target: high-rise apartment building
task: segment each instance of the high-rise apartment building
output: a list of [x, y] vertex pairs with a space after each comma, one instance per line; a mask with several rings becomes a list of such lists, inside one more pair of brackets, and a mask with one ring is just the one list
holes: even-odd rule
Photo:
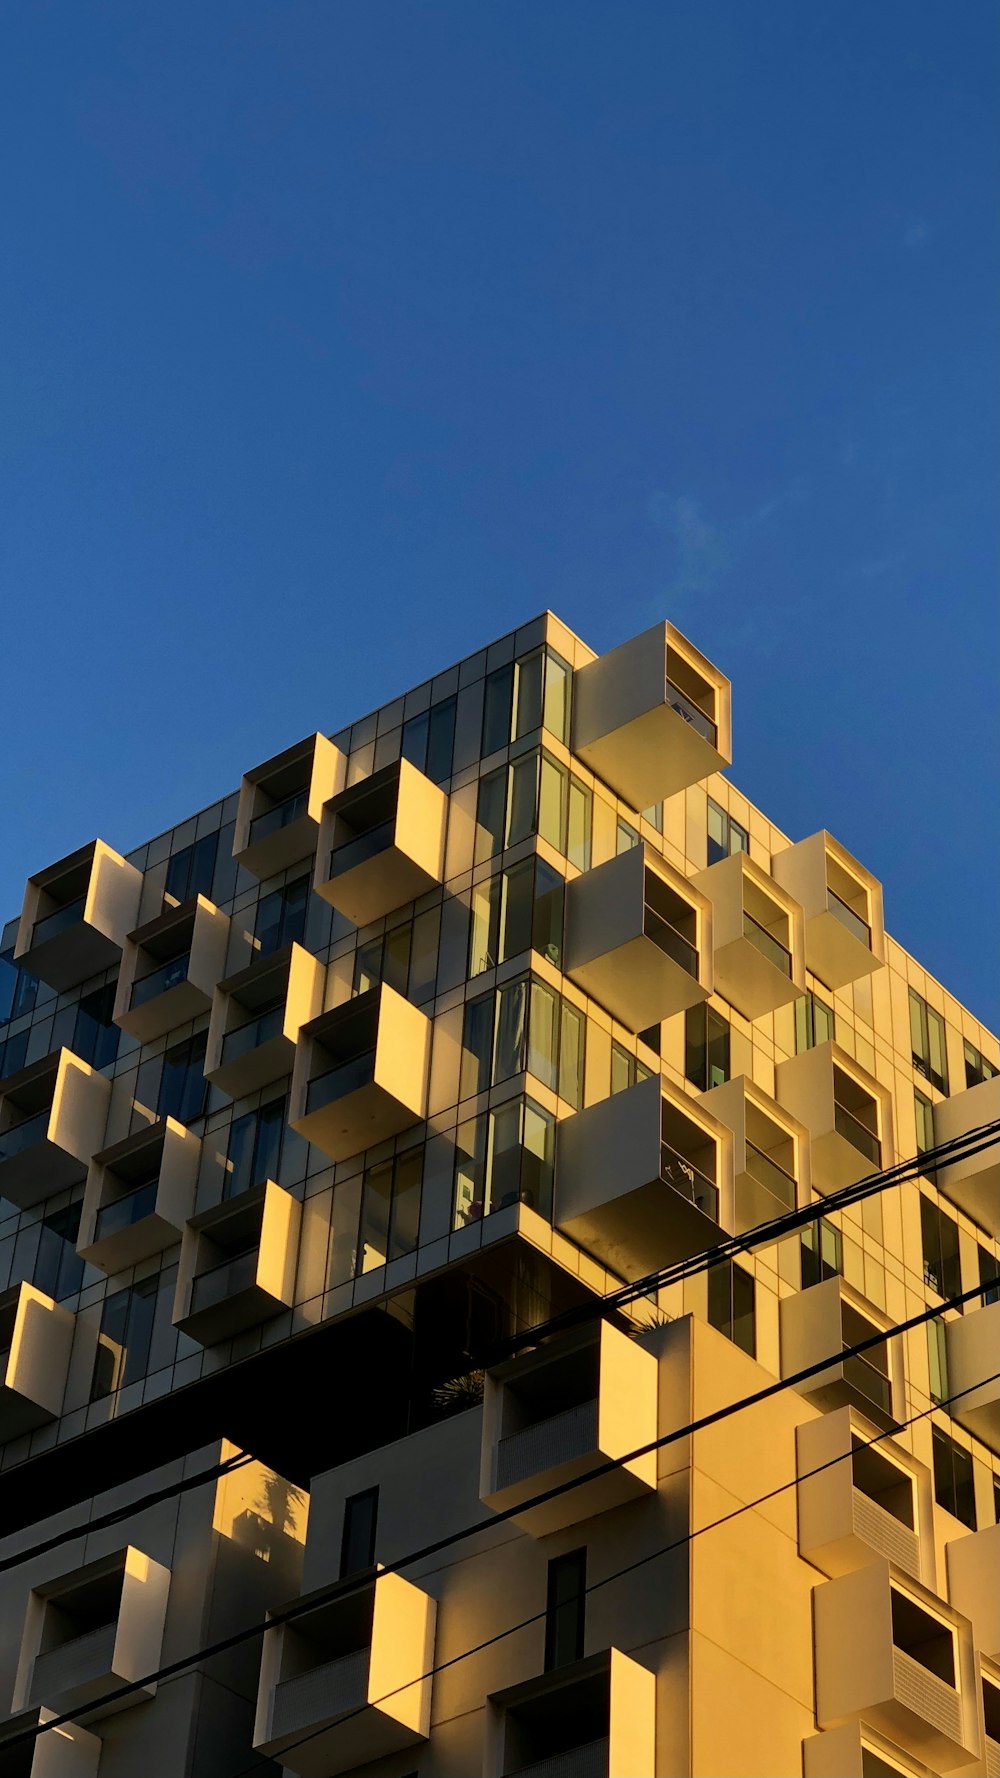
[[881, 884], [826, 830], [792, 842], [730, 784], [730, 682], [664, 622], [599, 658], [549, 613], [334, 735], [315, 733], [247, 772], [238, 791], [125, 857], [100, 840], [33, 873], [0, 956], [0, 1778], [231, 1778], [364, 1772], [373, 1778], [855, 1778], [1000, 1773], [1000, 1057], [996, 1040], [884, 932]]

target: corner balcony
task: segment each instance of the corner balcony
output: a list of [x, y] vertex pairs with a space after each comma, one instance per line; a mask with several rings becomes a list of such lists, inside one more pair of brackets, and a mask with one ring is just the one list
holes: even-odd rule
[[90, 1159], [103, 1142], [111, 1094], [111, 1082], [64, 1048], [0, 1083], [0, 1196], [26, 1210], [85, 1178]]
[[137, 920], [143, 874], [102, 841], [96, 839], [75, 853], [28, 879], [13, 957], [18, 966], [62, 993], [118, 963], [125, 937]]
[[323, 1605], [265, 1632], [254, 1738], [255, 1752], [265, 1754], [302, 1778], [328, 1778], [421, 1745], [429, 1737], [432, 1681], [426, 1676], [434, 1661], [437, 1602], [420, 1587], [395, 1574], [377, 1574], [363, 1591]]
[[832, 989], [842, 988], [885, 965], [885, 947], [881, 884], [838, 842], [824, 830], [774, 855], [771, 875], [802, 907], [805, 920], [805, 967]]
[[[103, 1743], [100, 1737], [76, 1723], [63, 1723], [60, 1728], [8, 1751], [0, 1757], [0, 1778], [98, 1778]], [[0, 1740], [11, 1739], [18, 1734], [44, 1728], [57, 1713], [41, 1706], [0, 1721]]]
[[326, 804], [320, 831], [314, 888], [320, 896], [357, 926], [366, 926], [409, 903], [444, 881], [448, 796], [407, 760], [399, 760], [340, 792]]
[[204, 1347], [230, 1339], [293, 1305], [301, 1216], [301, 1203], [270, 1179], [263, 1186], [199, 1214], [189, 1222], [183, 1234], [173, 1316], [173, 1324]]
[[21, 1283], [0, 1294], [0, 1445], [32, 1431], [61, 1415], [75, 1327], [75, 1314], [27, 1283]]
[[808, 1133], [746, 1076], [740, 1076], [704, 1093], [698, 1102], [733, 1133], [734, 1232], [738, 1234], [794, 1210], [798, 1204], [809, 1202], [811, 1180]]
[[420, 1122], [426, 1113], [432, 1022], [420, 1011], [384, 983], [312, 1020], [301, 1029], [292, 1080], [290, 1126], [334, 1160], [345, 1160]]
[[624, 1279], [632, 1279], [718, 1244], [731, 1206], [732, 1134], [693, 1100], [659, 1076], [653, 1076], [558, 1123], [555, 1224], [563, 1233]]
[[884, 1563], [866, 1567], [821, 1584], [813, 1592], [817, 1723], [824, 1730], [851, 1720], [862, 1720], [938, 1771], [948, 1772], [982, 1757], [969, 1622], [915, 1581], [899, 1576]]
[[491, 1778], [632, 1778], [655, 1772], [656, 1677], [652, 1672], [614, 1646], [490, 1696], [492, 1731], [484, 1769]]
[[851, 1406], [884, 1429], [895, 1426], [892, 1345], [887, 1329], [885, 1339], [864, 1353], [837, 1357], [847, 1349], [885, 1330], [873, 1311], [861, 1308], [841, 1277], [836, 1275], [782, 1300], [779, 1307], [782, 1376], [786, 1379], [830, 1356], [832, 1363], [796, 1386], [800, 1394], [824, 1408]]
[[979, 1308], [967, 1305], [965, 1314], [945, 1322], [948, 1394], [958, 1396], [949, 1405], [948, 1412], [974, 1436], [1000, 1456], [1000, 1382], [995, 1375], [1000, 1369], [1000, 1303], [1000, 1299]]
[[[933, 1542], [932, 1494], [927, 1471], [890, 1439], [868, 1444], [875, 1429], [851, 1408], [843, 1408], [802, 1423], [796, 1428], [798, 1545], [800, 1555], [831, 1578], [884, 1559], [914, 1579], [922, 1579], [920, 1535], [924, 1528]], [[928, 1579], [932, 1570], [932, 1552], [928, 1550]]]
[[731, 762], [731, 689], [729, 680], [671, 625], [662, 622], [575, 671], [573, 678], [573, 753], [635, 809], [642, 810], [705, 779]]
[[[943, 1194], [995, 1240], [1000, 1239], [1000, 1144], [994, 1143], [977, 1154], [938, 1166], [934, 1173], [935, 1182]], [[1000, 1119], [1000, 1074], [941, 1101], [933, 1106], [934, 1138], [938, 1144], [968, 1135], [983, 1125]]]
[[[527, 1356], [515, 1358], [487, 1373], [485, 1384], [480, 1499], [497, 1513], [514, 1507], [542, 1492], [585, 1473], [603, 1461], [619, 1459], [657, 1437], [658, 1366], [655, 1356], [605, 1321], [594, 1334], [593, 1329], [554, 1341]], [[656, 1454], [655, 1450], [548, 1502], [515, 1515], [514, 1522], [534, 1536], [542, 1536], [589, 1518], [656, 1489]]]
[[713, 920], [715, 990], [748, 1019], [757, 1019], [794, 1000], [805, 992], [804, 916], [801, 907], [744, 853], [737, 853], [698, 873], [691, 881], [712, 902]]
[[641, 844], [567, 883], [565, 969], [575, 982], [627, 1028], [637, 1032], [706, 1000], [713, 990], [711, 903], [682, 874]]
[[777, 1065], [775, 1074], [777, 1102], [803, 1125], [810, 1137], [812, 1181], [815, 1190], [829, 1194], [893, 1165], [895, 1158], [893, 1141], [891, 1092], [830, 1040]]
[[64, 1577], [33, 1590], [29, 1598], [14, 1697], [14, 1709], [43, 1706], [57, 1713], [87, 1710], [89, 1720], [123, 1710], [156, 1695], [156, 1681], [101, 1711], [101, 1698], [121, 1684], [142, 1678], [159, 1667], [171, 1572], [131, 1544]]
[[219, 984], [214, 993], [204, 1072], [209, 1081], [236, 1100], [291, 1074], [300, 1028], [321, 1014], [326, 977], [325, 967], [308, 951], [295, 942], [281, 951], [257, 960]]
[[232, 850], [239, 864], [262, 881], [311, 856], [316, 850], [323, 805], [343, 787], [347, 761], [340, 749], [318, 732], [253, 769], [242, 778]]
[[88, 1171], [77, 1248], [82, 1258], [113, 1275], [177, 1244], [193, 1211], [202, 1143], [197, 1136], [173, 1118], [163, 1119], [95, 1155]]
[[[125, 945], [115, 1002], [115, 1023], [145, 1044], [204, 1014], [211, 1006], [214, 989], [226, 969], [232, 921], [200, 894], [134, 931]], [[250, 954], [249, 940], [241, 934], [238, 950], [248, 959]]]
[[971, 1621], [974, 1646], [994, 1663], [1000, 1661], [1000, 1522], [981, 1530], [951, 1540], [946, 1546], [948, 1597], [953, 1607]]

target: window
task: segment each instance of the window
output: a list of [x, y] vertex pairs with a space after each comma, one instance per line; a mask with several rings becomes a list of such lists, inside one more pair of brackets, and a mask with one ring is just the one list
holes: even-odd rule
[[0, 1043], [0, 1079], [6, 1079], [12, 1075], [18, 1073], [25, 1064], [30, 1030], [28, 1028]]
[[475, 863], [481, 863], [506, 846], [513, 846], [536, 832], [580, 870], [589, 869], [591, 852], [592, 795], [587, 787], [548, 753], [534, 751], [483, 777], [479, 783]]
[[39, 1290], [59, 1301], [76, 1294], [83, 1286], [84, 1262], [76, 1251], [82, 1205], [78, 1203], [46, 1216], [42, 1222], [37, 1255], [32, 1281]]
[[718, 1013], [703, 1002], [689, 1009], [685, 1016], [685, 1076], [702, 1091], [706, 1091], [730, 1079], [730, 1028], [728, 1022]]
[[708, 1274], [708, 1322], [753, 1358], [756, 1348], [755, 1323], [755, 1280], [749, 1272], [729, 1261], [713, 1267]]
[[925, 1154], [934, 1148], [933, 1105], [918, 1089], [914, 1089], [914, 1099], [917, 1154]]
[[113, 1013], [116, 991], [116, 983], [109, 984], [81, 998], [78, 1005], [73, 1038], [70, 1046], [76, 1055], [95, 1068], [100, 1069], [112, 1063], [117, 1056], [120, 1034], [118, 1027], [113, 1022]]
[[178, 905], [197, 895], [211, 896], [219, 838], [218, 831], [205, 836], [175, 854], [169, 859], [165, 884], [165, 895]]
[[264, 896], [258, 903], [255, 926], [255, 933], [260, 954], [266, 956], [293, 942], [302, 942], [305, 926], [310, 885], [309, 875], [303, 875]]
[[157, 1277], [151, 1277], [129, 1289], [117, 1291], [105, 1299], [92, 1378], [90, 1399], [94, 1401], [143, 1377], [147, 1372], [156, 1301]]
[[474, 976], [532, 948], [558, 966], [562, 956], [565, 880], [541, 859], [529, 858], [472, 889], [470, 924], [469, 975]]
[[234, 1120], [230, 1127], [225, 1166], [224, 1198], [229, 1199], [262, 1184], [269, 1178], [277, 1181], [285, 1123], [286, 1100], [282, 1097]]
[[355, 994], [362, 994], [383, 981], [419, 1006], [434, 996], [440, 933], [441, 907], [437, 906], [406, 920], [383, 935], [359, 947], [355, 955], [353, 989]]
[[959, 1252], [958, 1226], [954, 1219], [943, 1212], [921, 1193], [920, 1202], [921, 1228], [925, 1283], [942, 1297], [950, 1297], [961, 1292], [961, 1276]]
[[531, 1100], [516, 1098], [458, 1127], [456, 1146], [454, 1228], [461, 1229], [495, 1211], [521, 1201], [534, 1209], [547, 1220], [551, 1220], [555, 1119]]
[[401, 743], [401, 756], [414, 765], [435, 783], [442, 784], [452, 776], [456, 711], [456, 699], [453, 695], [410, 719], [403, 724]]
[[543, 726], [568, 746], [570, 721], [571, 668], [557, 655], [548, 648], [537, 650], [488, 674], [485, 683], [481, 753], [484, 758], [506, 747], [511, 740], [519, 740]]
[[627, 1089], [640, 1081], [650, 1077], [651, 1071], [613, 1039], [611, 1047], [610, 1093], [612, 1096]]
[[944, 1019], [930, 1007], [923, 998], [909, 989], [909, 1009], [913, 1068], [943, 1093], [948, 1093], [948, 1081]]
[[582, 1548], [553, 1559], [548, 1563], [545, 1633], [544, 1670], [548, 1672], [580, 1660], [584, 1652], [586, 1594], [586, 1549]]
[[708, 854], [707, 861], [709, 866], [736, 852], [749, 852], [748, 832], [732, 819], [718, 804], [708, 799]]
[[958, 1444], [937, 1426], [932, 1426], [934, 1490], [936, 1502], [970, 1529], [975, 1530], [977, 1525], [972, 1458], [970, 1452]]
[[795, 1001], [795, 1047], [798, 1054], [835, 1038], [835, 1021], [833, 1009], [811, 992]]
[[423, 1150], [416, 1148], [367, 1170], [364, 1179], [356, 1270], [367, 1273], [413, 1251], [417, 1247], [421, 1196]]
[[13, 1021], [31, 1012], [34, 1008], [38, 987], [37, 981], [13, 962], [13, 947], [0, 954], [0, 1025]]
[[820, 1218], [817, 1222], [804, 1229], [801, 1238], [801, 1268], [802, 1288], [805, 1289], [831, 1276], [843, 1274], [842, 1236], [840, 1230], [827, 1218]]
[[619, 816], [617, 821], [616, 834], [616, 853], [619, 855], [637, 847], [640, 843], [640, 836], [637, 830]]
[[988, 1061], [978, 1049], [966, 1040], [964, 1046], [965, 1079], [967, 1089], [994, 1077], [998, 1073], [995, 1065]]
[[349, 1497], [345, 1502], [340, 1567], [340, 1578], [346, 1577], [374, 1567], [376, 1542], [379, 1490], [377, 1486]]
[[931, 1399], [936, 1405], [949, 1400], [946, 1324], [942, 1318], [936, 1317], [927, 1323], [928, 1364], [929, 1368], [929, 1390]]
[[164, 1054], [157, 1108], [157, 1114], [160, 1118], [170, 1116], [183, 1123], [190, 1123], [203, 1115], [207, 1090], [203, 1069], [207, 1043], [207, 1032], [202, 1033], [171, 1047]]
[[463, 1100], [527, 1070], [577, 1109], [582, 1102], [585, 1037], [585, 1017], [583, 1012], [546, 985], [530, 977], [521, 977], [465, 1004], [460, 1094]]
[[1000, 1300], [1000, 1260], [981, 1245], [977, 1247], [978, 1256], [979, 1278], [982, 1287], [981, 1306], [987, 1306]]

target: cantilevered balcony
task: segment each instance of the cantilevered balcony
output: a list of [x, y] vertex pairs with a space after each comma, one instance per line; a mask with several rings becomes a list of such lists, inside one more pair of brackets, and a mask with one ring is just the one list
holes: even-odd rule
[[979, 1662], [980, 1685], [985, 1733], [985, 1762], [986, 1778], [1000, 1778], [1000, 1663], [980, 1655]]
[[[799, 1554], [830, 1577], [886, 1559], [916, 1580], [933, 1578], [933, 1509], [929, 1474], [902, 1446], [884, 1438], [870, 1444], [878, 1430], [853, 1408], [844, 1407], [797, 1426], [797, 1509]], [[921, 1534], [927, 1534], [922, 1574]]]
[[101, 1699], [119, 1685], [145, 1677], [159, 1667], [171, 1571], [130, 1544], [30, 1593], [14, 1695], [14, 1709], [44, 1706], [56, 1711], [87, 1711], [89, 1721], [142, 1702], [156, 1694], [155, 1681], [102, 1710]]
[[630, 1280], [716, 1244], [724, 1231], [731, 1206], [732, 1133], [694, 1101], [659, 1076], [653, 1076], [560, 1122], [557, 1128], [556, 1224], [563, 1233], [618, 1274]]
[[655, 1771], [656, 1674], [614, 1646], [490, 1696], [490, 1728], [485, 1769], [490, 1778], [632, 1778]]
[[[1000, 1239], [1000, 1143], [994, 1142], [966, 1158], [944, 1163], [934, 1171], [935, 1181], [941, 1191], [994, 1239]], [[934, 1141], [939, 1144], [968, 1135], [983, 1125], [1000, 1120], [1000, 1074], [933, 1105]]]
[[[103, 1743], [98, 1735], [76, 1723], [63, 1722], [60, 1727], [0, 1752], [0, 1778], [98, 1778]], [[57, 1713], [44, 1707], [37, 1707], [5, 1718], [0, 1724], [0, 1744], [21, 1735], [44, 1729]]]
[[221, 982], [215, 990], [207, 1044], [205, 1072], [208, 1080], [235, 1099], [291, 1074], [300, 1028], [321, 1013], [327, 971], [317, 958], [295, 942], [279, 952], [255, 960], [249, 967]]
[[965, 1314], [945, 1323], [948, 1395], [958, 1397], [951, 1402], [948, 1410], [954, 1418], [995, 1453], [1000, 1456], [1000, 1381], [995, 1374], [1000, 1371], [1000, 1303], [999, 1299], [979, 1308], [967, 1305]]
[[1000, 1522], [979, 1531], [963, 1535], [948, 1542], [946, 1549], [948, 1596], [953, 1607], [971, 1621], [974, 1646], [993, 1662], [1000, 1662]]
[[[838, 1274], [780, 1301], [781, 1375], [787, 1379], [828, 1357], [832, 1363], [796, 1386], [800, 1394], [824, 1407], [852, 1406], [883, 1428], [890, 1428], [897, 1422], [894, 1411], [893, 1342], [873, 1312], [859, 1302]], [[886, 1337], [862, 1353], [847, 1353], [847, 1349], [883, 1332]]]
[[713, 912], [715, 990], [747, 1018], [756, 1019], [797, 998], [805, 991], [804, 917], [801, 907], [744, 853], [737, 853], [698, 873], [691, 881], [710, 899]]
[[707, 999], [713, 990], [711, 903], [680, 873], [641, 844], [580, 876], [567, 885], [565, 969], [574, 981], [630, 1030], [638, 1032]]
[[731, 761], [730, 682], [671, 625], [661, 622], [573, 673], [573, 752], [635, 809], [644, 809], [704, 779]]
[[362, 1590], [343, 1599], [323, 1604], [265, 1632], [254, 1741], [255, 1750], [280, 1762], [284, 1769], [307, 1778], [328, 1778], [421, 1745], [429, 1736], [432, 1680], [426, 1676], [433, 1665], [437, 1602], [420, 1587], [397, 1574], [379, 1574]]
[[817, 1190], [827, 1194], [894, 1165], [891, 1092], [830, 1040], [776, 1065], [776, 1095], [779, 1105], [793, 1115], [808, 1131], [811, 1145], [812, 1183]]
[[839, 1727], [806, 1737], [803, 1741], [803, 1778], [933, 1778], [930, 1768], [920, 1759], [903, 1751], [898, 1744], [882, 1734], [864, 1718], [843, 1723]]
[[[550, 1488], [577, 1477], [608, 1460], [617, 1461], [657, 1437], [658, 1366], [654, 1355], [605, 1321], [590, 1329], [553, 1341], [526, 1356], [517, 1357], [488, 1372], [485, 1383], [480, 1498], [495, 1511], [507, 1510]], [[515, 1522], [536, 1537], [561, 1529], [656, 1489], [655, 1450], [543, 1504], [516, 1514]]]
[[90, 1159], [103, 1142], [111, 1093], [111, 1082], [64, 1048], [0, 1083], [0, 1195], [21, 1208], [30, 1207], [85, 1178]]
[[231, 919], [200, 894], [131, 933], [125, 947], [115, 1000], [115, 1022], [144, 1044], [200, 1016], [211, 1007], [215, 987], [225, 973], [231, 940], [239, 961], [250, 960], [250, 941], [244, 933], [233, 933]]
[[737, 1234], [784, 1214], [809, 1201], [810, 1172], [808, 1135], [803, 1126], [777, 1105], [747, 1076], [740, 1076], [703, 1094], [700, 1104], [733, 1132], [734, 1230]]
[[234, 837], [234, 856], [244, 868], [263, 881], [315, 853], [324, 803], [344, 787], [346, 756], [323, 735], [316, 733], [252, 770], [242, 779]]
[[127, 932], [134, 926], [138, 913], [143, 874], [99, 839], [28, 879], [15, 946], [15, 961], [31, 974], [62, 993], [118, 963]]
[[82, 1257], [110, 1274], [118, 1272], [178, 1243], [193, 1212], [201, 1147], [200, 1139], [176, 1120], [166, 1117], [95, 1155], [89, 1168], [77, 1245]]
[[21, 1283], [0, 1294], [0, 1445], [28, 1433], [61, 1415], [75, 1325], [75, 1314], [27, 1283]]
[[183, 1236], [174, 1305], [173, 1324], [202, 1345], [212, 1345], [236, 1335], [288, 1309], [293, 1304], [301, 1217], [301, 1203], [270, 1179], [263, 1186], [199, 1214], [189, 1222]]
[[321, 825], [315, 883], [316, 892], [357, 926], [366, 926], [413, 901], [443, 881], [449, 798], [444, 792], [407, 760], [399, 760], [344, 790], [326, 805]]
[[414, 1125], [425, 1116], [432, 1026], [425, 1015], [384, 983], [309, 1022], [301, 1029], [292, 1080], [290, 1125], [334, 1160], [344, 1160]]
[[885, 937], [883, 924], [881, 884], [842, 846], [826, 832], [822, 831], [772, 856], [772, 876], [803, 908], [805, 920], [805, 966], [831, 989], [841, 988], [880, 968], [885, 963]]

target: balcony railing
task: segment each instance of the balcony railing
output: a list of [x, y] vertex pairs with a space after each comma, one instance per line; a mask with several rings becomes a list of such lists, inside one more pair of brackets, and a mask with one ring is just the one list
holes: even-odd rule
[[853, 1489], [853, 1517], [855, 1532], [874, 1549], [919, 1580], [920, 1570], [919, 1541], [915, 1532], [855, 1485]]
[[131, 1226], [154, 1213], [159, 1183], [158, 1177], [140, 1184], [127, 1193], [103, 1206], [98, 1213], [95, 1228], [95, 1239], [102, 1239]]
[[249, 837], [252, 842], [257, 842], [266, 838], [294, 822], [307, 812], [308, 802], [308, 789], [302, 789], [283, 801], [262, 812], [252, 819], [249, 828]]
[[552, 1755], [523, 1767], [511, 1768], [504, 1778], [607, 1778], [610, 1755], [610, 1742], [605, 1738]]
[[375, 1051], [367, 1051], [338, 1065], [309, 1082], [306, 1097], [306, 1110], [307, 1114], [323, 1107], [370, 1083], [374, 1075]]
[[130, 1007], [134, 1009], [147, 1003], [169, 989], [187, 980], [190, 963], [190, 952], [169, 960], [151, 972], [136, 980], [133, 985], [130, 1003]]
[[10, 1126], [0, 1134], [0, 1161], [10, 1159], [25, 1152], [29, 1148], [46, 1139], [51, 1112], [51, 1107]]
[[265, 1043], [282, 1034], [285, 1008], [283, 1000], [278, 1005], [268, 1009], [247, 1022], [233, 1028], [224, 1036], [221, 1051], [222, 1063], [232, 1062], [260, 1047]]
[[598, 1432], [598, 1402], [593, 1398], [500, 1439], [496, 1448], [496, 1488], [500, 1490], [596, 1448]]
[[370, 1648], [364, 1647], [277, 1684], [274, 1693], [271, 1717], [271, 1736], [276, 1738], [325, 1721], [347, 1711], [361, 1708], [366, 1704]]
[[112, 1621], [75, 1637], [36, 1657], [33, 1665], [30, 1690], [30, 1704], [41, 1705], [65, 1690], [111, 1674], [118, 1623]]
[[902, 1649], [893, 1646], [894, 1689], [897, 1699], [960, 1746], [963, 1740], [961, 1700], [956, 1689], [940, 1678]]
[[1000, 1778], [1000, 1742], [987, 1735], [985, 1735], [985, 1744], [986, 1778]]
[[197, 1274], [192, 1283], [190, 1308], [192, 1313], [214, 1306], [253, 1286], [256, 1282], [259, 1249], [255, 1247], [225, 1259]]
[[746, 1172], [770, 1192], [784, 1208], [794, 1208], [797, 1188], [796, 1179], [765, 1153], [748, 1140], [745, 1144]]
[[744, 910], [743, 919], [744, 936], [777, 968], [784, 974], [791, 977], [792, 971], [792, 960], [790, 951], [751, 915]]
[[334, 848], [330, 856], [329, 879], [342, 874], [384, 851], [392, 845], [395, 831], [395, 819], [393, 818], [366, 832]]
[[716, 1185], [689, 1161], [666, 1144], [661, 1142], [660, 1176], [662, 1181], [678, 1192], [714, 1221], [718, 1222], [719, 1194]]
[[839, 1102], [835, 1102], [834, 1111], [835, 1130], [877, 1166], [881, 1164], [881, 1144], [879, 1138], [851, 1112]]
[[871, 927], [847, 903], [828, 887], [827, 896], [829, 909], [854, 936], [869, 949], [871, 948]]
[[697, 978], [699, 962], [698, 950], [673, 925], [646, 903], [644, 907], [643, 931], [662, 951], [693, 977]]
[[57, 908], [47, 915], [35, 921], [32, 931], [32, 945], [49, 940], [83, 920], [86, 898], [82, 896], [75, 900]]
[[666, 694], [666, 701], [670, 707], [676, 711], [704, 738], [714, 747], [717, 743], [717, 725], [710, 717], [668, 678], [665, 682]]
[[[843, 1359], [842, 1363], [844, 1379], [885, 1413], [890, 1414], [892, 1410], [892, 1394], [891, 1381], [887, 1374], [879, 1369], [862, 1354], [852, 1354]], [[846, 1341], [843, 1350], [848, 1350]]]

